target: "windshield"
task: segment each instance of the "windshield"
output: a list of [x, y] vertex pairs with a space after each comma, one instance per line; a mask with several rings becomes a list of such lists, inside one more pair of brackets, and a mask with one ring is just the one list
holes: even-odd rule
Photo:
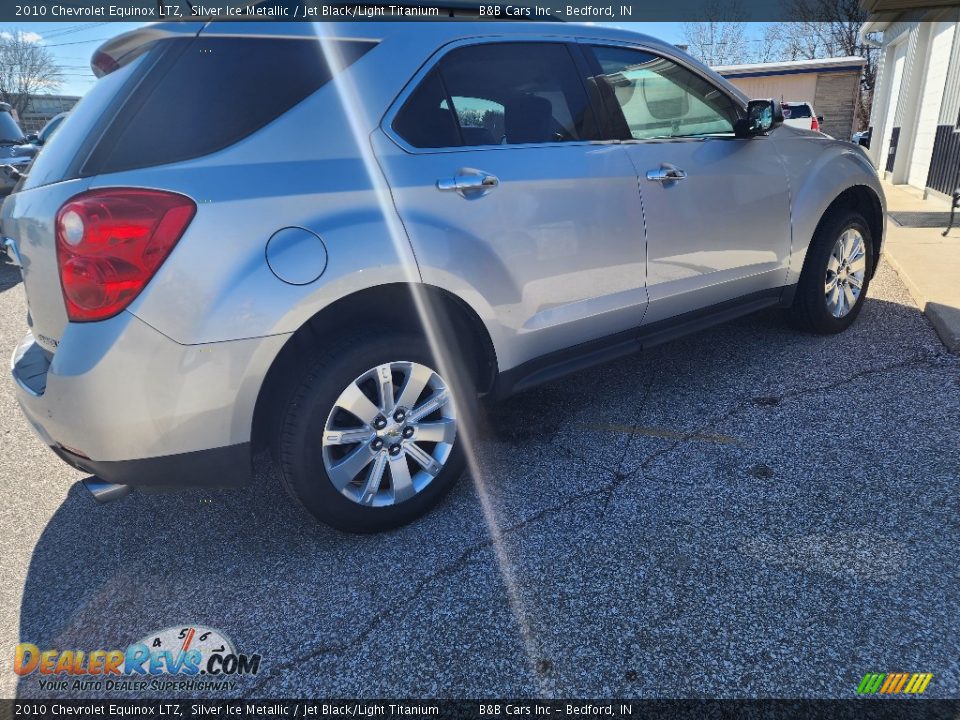
[[0, 112], [0, 143], [17, 143], [23, 141], [23, 133], [10, 113], [6, 112]]
[[782, 106], [784, 116], [786, 119], [795, 118], [810, 118], [812, 115], [811, 108], [806, 104], [792, 104], [784, 103]]

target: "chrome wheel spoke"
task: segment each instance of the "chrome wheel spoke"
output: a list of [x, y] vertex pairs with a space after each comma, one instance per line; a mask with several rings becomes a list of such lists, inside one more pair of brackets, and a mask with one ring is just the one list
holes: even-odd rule
[[828, 305], [834, 315], [837, 315], [841, 294], [842, 294], [838, 285], [834, 284], [832, 289], [828, 296]]
[[428, 416], [445, 405], [449, 400], [449, 393], [445, 390], [440, 390], [420, 406], [412, 410], [409, 414], [410, 422], [416, 423], [422, 418]]
[[853, 240], [850, 231], [848, 230], [843, 233], [842, 240], [841, 260], [845, 261], [849, 259], [853, 245]]
[[847, 259], [848, 265], [855, 259], [861, 257], [863, 254], [863, 244], [862, 237], [857, 233], [851, 233], [851, 242], [850, 251], [848, 254]]
[[380, 413], [380, 409], [371, 401], [365, 395], [355, 381], [343, 392], [337, 402], [337, 406], [349, 412], [366, 424], [371, 424], [375, 417]]
[[385, 452], [379, 452], [376, 456], [368, 472], [360, 497], [359, 502], [366, 505], [372, 504], [381, 484], [387, 463], [387, 456]]
[[363, 445], [358, 447], [341, 460], [327, 469], [331, 479], [336, 488], [341, 491], [371, 462], [374, 456], [367, 446]]
[[373, 439], [374, 435], [373, 431], [368, 428], [360, 429], [342, 430], [331, 430], [325, 431], [324, 435], [323, 444], [332, 446], [345, 445], [368, 442]]
[[389, 365], [382, 365], [377, 368], [378, 389], [380, 396], [380, 409], [384, 414], [388, 414], [392, 412], [395, 406], [394, 399], [394, 389], [391, 366]]
[[416, 492], [413, 486], [412, 480], [406, 458], [404, 454], [400, 454], [397, 458], [390, 458], [389, 462], [394, 503], [398, 503], [408, 499], [413, 496]]
[[862, 254], [850, 262], [848, 266], [851, 273], [862, 275], [865, 271], [866, 267], [866, 258], [864, 254]]
[[828, 272], [828, 275], [832, 273], [835, 277], [840, 265], [840, 260], [837, 256], [835, 250], [828, 260], [827, 268]]
[[432, 370], [422, 365], [416, 364], [412, 364], [408, 372], [397, 402], [398, 407], [411, 408], [418, 399], [434, 374]]
[[856, 302], [856, 298], [854, 294], [849, 286], [844, 286], [844, 297], [846, 302], [846, 306], [847, 310], [851, 309]]
[[414, 437], [415, 441], [453, 443], [456, 433], [456, 420], [446, 419], [421, 423], [416, 427], [416, 431]]
[[854, 275], [849, 275], [848, 281], [858, 292], [862, 287], [862, 280], [858, 277]]
[[428, 473], [432, 476], [436, 476], [442, 468], [442, 465], [438, 462], [428, 453], [421, 448], [415, 443], [404, 443], [404, 451]]

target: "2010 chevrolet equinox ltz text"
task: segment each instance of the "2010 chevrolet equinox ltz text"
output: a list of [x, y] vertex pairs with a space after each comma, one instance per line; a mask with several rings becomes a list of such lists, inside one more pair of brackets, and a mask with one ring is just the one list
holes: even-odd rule
[[317, 518], [348, 531], [375, 531], [410, 521], [436, 503], [463, 472], [471, 420], [480, 396], [500, 397], [613, 357], [769, 306], [783, 306], [806, 331], [835, 334], [850, 325], [861, 310], [880, 252], [886, 206], [876, 173], [861, 148], [808, 130], [786, 127], [777, 101], [748, 99], [713, 72], [671, 45], [615, 28], [556, 24], [465, 23], [324, 25], [213, 22], [151, 25], [111, 39], [92, 57], [99, 78], [2, 206], [2, 228], [10, 255], [21, 264], [31, 328], [11, 359], [19, 402], [44, 442], [70, 464], [117, 485], [238, 484], [250, 480], [252, 452], [271, 447], [285, 488]]

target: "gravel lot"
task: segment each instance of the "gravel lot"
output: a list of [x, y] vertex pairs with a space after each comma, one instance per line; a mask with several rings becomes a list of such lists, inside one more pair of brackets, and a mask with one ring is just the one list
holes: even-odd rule
[[[12, 671], [13, 646], [22, 640], [47, 648], [122, 648], [155, 629], [197, 623], [220, 629], [243, 651], [263, 654], [263, 670], [256, 678], [238, 679], [232, 695], [409, 697], [562, 696], [676, 697], [737, 696], [850, 697], [865, 672], [933, 672], [926, 696], [960, 696], [960, 497], [960, 358], [947, 354], [889, 266], [883, 265], [858, 323], [843, 336], [824, 338], [795, 333], [776, 311], [754, 316], [526, 393], [491, 411], [478, 454], [480, 473], [464, 479], [437, 511], [410, 527], [375, 537], [348, 537], [314, 523], [284, 497], [266, 457], [257, 458], [256, 484], [242, 491], [139, 492], [99, 507], [77, 481], [82, 476], [53, 457], [21, 419], [6, 370], [0, 380], [0, 578], [0, 688], [3, 696], [43, 697], [34, 675], [19, 681]], [[0, 348], [8, 354], [24, 331], [25, 303], [15, 268], [0, 267]]]

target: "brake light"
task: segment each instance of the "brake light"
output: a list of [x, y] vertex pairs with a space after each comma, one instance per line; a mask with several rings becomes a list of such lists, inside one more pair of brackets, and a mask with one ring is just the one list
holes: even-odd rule
[[115, 188], [89, 191], [75, 196], [59, 209], [56, 219], [56, 243], [58, 267], [68, 318], [76, 322], [96, 321], [113, 317], [129, 305], [143, 289], [174, 247], [193, 218], [197, 207], [192, 200], [182, 195], [156, 190]]
[[812, 116], [811, 123], [811, 130], [816, 131], [820, 131], [820, 127], [818, 119], [816, 116]]
[[101, 50], [97, 50], [93, 55], [91, 59], [91, 68], [96, 76], [99, 78], [109, 74], [120, 68], [120, 64], [111, 56]]

